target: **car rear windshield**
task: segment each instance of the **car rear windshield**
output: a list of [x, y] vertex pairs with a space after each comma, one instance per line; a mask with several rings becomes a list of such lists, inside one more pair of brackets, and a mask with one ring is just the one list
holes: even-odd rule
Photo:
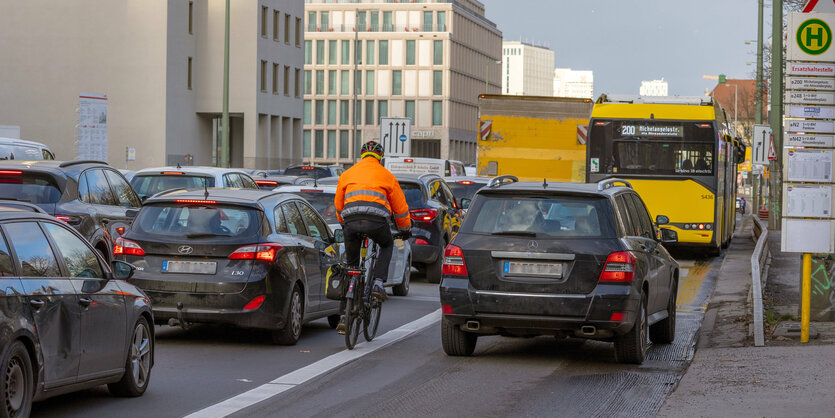
[[23, 201], [38, 204], [49, 204], [56, 203], [60, 200], [62, 193], [54, 178], [47, 174], [25, 172], [14, 170], [0, 170], [0, 199], [6, 199]]
[[426, 206], [424, 193], [419, 184], [415, 183], [404, 182], [400, 182], [400, 186], [405, 196], [408, 205], [410, 209], [420, 208], [424, 208]]
[[163, 191], [184, 188], [188, 189], [195, 188], [203, 188], [206, 181], [205, 187], [214, 187], [215, 183], [214, 178], [210, 177], [187, 175], [144, 175], [142, 176], [136, 176], [132, 179], [131, 184], [140, 197], [144, 197], [151, 196]]
[[334, 203], [334, 194], [316, 190], [310, 191], [301, 190], [303, 191], [292, 193], [307, 200], [329, 225], [339, 223], [336, 217], [336, 209]]
[[472, 199], [476, 191], [483, 187], [487, 183], [481, 183], [470, 181], [456, 181], [448, 180], [447, 183], [453, 193], [454, 197], [458, 200], [465, 199]]
[[29, 146], [5, 144], [7, 145], [0, 145], [0, 160], [44, 160], [44, 153], [42, 153], [40, 148]]
[[331, 175], [329, 170], [325, 168], [308, 166], [298, 167], [288, 168], [284, 171], [283, 175], [300, 176], [305, 176], [319, 178], [329, 177]]
[[144, 206], [133, 223], [133, 230], [140, 233], [163, 237], [197, 239], [219, 237], [241, 237], [257, 235], [260, 230], [262, 216], [261, 212], [255, 209], [237, 206], [215, 205], [183, 205], [171, 203]]
[[466, 222], [462, 229], [466, 232], [481, 234], [557, 237], [598, 238], [611, 238], [615, 236], [609, 203], [606, 198], [564, 196], [539, 197], [535, 196], [501, 196], [479, 195], [476, 200], [475, 206], [469, 210]]

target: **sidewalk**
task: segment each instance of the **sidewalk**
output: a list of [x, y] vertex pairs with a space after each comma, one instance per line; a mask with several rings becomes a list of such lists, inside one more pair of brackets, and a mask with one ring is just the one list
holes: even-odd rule
[[[702, 416], [706, 417], [731, 416], [759, 417], [768, 416], [835, 416], [835, 399], [831, 393], [835, 383], [835, 328], [832, 323], [813, 323], [820, 333], [819, 337], [801, 345], [798, 338], [774, 337], [769, 332], [774, 330], [767, 326], [766, 347], [755, 347], [749, 330], [751, 321], [748, 292], [751, 286], [750, 259], [754, 246], [751, 236], [752, 218], [746, 217], [725, 255], [714, 292], [707, 309], [693, 360], [678, 386], [659, 411], [658, 417]], [[781, 314], [797, 315], [800, 298], [799, 292], [800, 257], [796, 254], [780, 253], [780, 231], [770, 231], [769, 246], [772, 258], [764, 293], [766, 309]]]

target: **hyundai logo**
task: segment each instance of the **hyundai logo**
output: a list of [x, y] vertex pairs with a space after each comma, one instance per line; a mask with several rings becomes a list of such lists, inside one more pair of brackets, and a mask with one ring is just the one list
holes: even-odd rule
[[178, 252], [181, 254], [191, 254], [193, 251], [193, 247], [187, 245], [183, 245], [178, 247]]

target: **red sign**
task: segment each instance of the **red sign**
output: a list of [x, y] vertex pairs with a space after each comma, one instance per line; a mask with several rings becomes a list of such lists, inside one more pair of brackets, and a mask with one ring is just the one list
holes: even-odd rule
[[777, 159], [774, 146], [774, 136], [772, 133], [770, 136], [770, 141], [768, 159], [771, 160], [775, 160]]
[[492, 120], [483, 120], [485, 121], [481, 121], [480, 132], [480, 139], [485, 142], [488, 138], [491, 132], [492, 126]]
[[835, 12], [835, 0], [808, 0], [803, 8], [802, 13], [811, 13], [815, 12], [820, 13], [828, 13]]
[[577, 133], [578, 143], [582, 145], [586, 144], [588, 128], [588, 125], [577, 125]]

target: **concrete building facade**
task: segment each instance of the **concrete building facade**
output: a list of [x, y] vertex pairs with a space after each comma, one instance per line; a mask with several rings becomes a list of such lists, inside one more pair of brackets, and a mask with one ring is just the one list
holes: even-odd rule
[[645, 80], [641, 82], [640, 95], [645, 96], [668, 96], [668, 83], [663, 77], [659, 80], [653, 80], [647, 81]]
[[502, 66], [502, 93], [508, 95], [553, 96], [554, 51], [548, 48], [521, 42], [507, 41], [503, 43]]
[[303, 158], [309, 162], [327, 164], [351, 164], [357, 156], [359, 145], [370, 140], [380, 141], [380, 117], [409, 117], [412, 121], [412, 156], [456, 159], [470, 163], [475, 161], [478, 124], [477, 95], [487, 92], [499, 93], [501, 89], [500, 68], [496, 61], [500, 59], [502, 33], [484, 15], [484, 5], [475, 0], [427, 0], [396, 3], [377, 0], [360, 0], [348, 2], [333, 2], [329, 0], [308, 0], [305, 4], [305, 57]]
[[[63, 160], [78, 156], [79, 93], [83, 92], [107, 95], [108, 161], [116, 167], [137, 168], [167, 164], [215, 165], [222, 103], [225, 9], [224, 0], [115, 1], [103, 0], [78, 0], [71, 2], [32, 0], [7, 5], [0, 15], [0, 93], [0, 125], [20, 125], [24, 138], [46, 143]], [[230, 164], [238, 167], [279, 168], [301, 160], [302, 112], [301, 82], [303, 67], [303, 0], [231, 1], [230, 26]], [[136, 148], [136, 161], [125, 162], [126, 147]]]
[[555, 68], [553, 74], [553, 95], [556, 97], [567, 97], [593, 99], [594, 93], [594, 84], [593, 71], [579, 70], [573, 70], [569, 68]]

